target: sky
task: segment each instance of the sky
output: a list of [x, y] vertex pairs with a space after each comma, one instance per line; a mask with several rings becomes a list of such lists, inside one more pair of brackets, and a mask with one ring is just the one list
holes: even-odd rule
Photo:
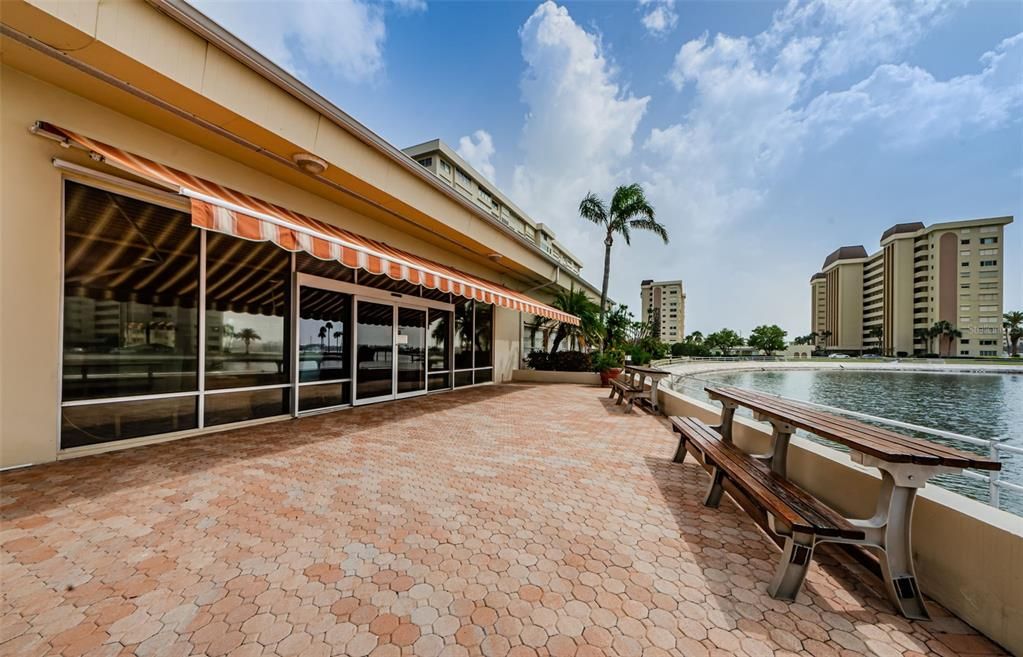
[[807, 0], [803, 2], [639, 0], [635, 2], [430, 2], [425, 0], [256, 2], [240, 0], [195, 0], [196, 6], [400, 149], [438, 137], [450, 145], [529, 214], [554, 228], [559, 241], [584, 262], [584, 278], [599, 286], [603, 269], [603, 233], [578, 215], [578, 202], [590, 191], [608, 199], [617, 185], [639, 182], [671, 236], [667, 246], [651, 234], [633, 232], [631, 246], [617, 240], [612, 252], [610, 296], [639, 314], [640, 280], [685, 280], [687, 296], [686, 329], [707, 333], [726, 326], [747, 333], [758, 324], [779, 324], [792, 337], [809, 333], [809, 278], [838, 246], [862, 244], [873, 253], [885, 228], [906, 221], [936, 222], [1013, 214], [1005, 239], [1005, 310], [1023, 307], [1023, 3], [961, 0]]

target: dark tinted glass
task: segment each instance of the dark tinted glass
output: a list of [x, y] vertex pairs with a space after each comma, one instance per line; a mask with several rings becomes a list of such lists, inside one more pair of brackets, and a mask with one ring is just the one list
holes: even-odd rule
[[428, 379], [428, 390], [432, 391], [450, 388], [450, 373], [445, 373], [443, 374], [429, 374]]
[[424, 391], [426, 383], [426, 310], [398, 307], [397, 359], [397, 394]]
[[489, 304], [476, 303], [475, 318], [475, 337], [474, 350], [475, 354], [474, 367], [478, 368], [492, 365], [493, 351], [492, 339], [493, 329], [493, 306]]
[[94, 404], [62, 408], [61, 447], [64, 449], [125, 439], [195, 429], [197, 425], [197, 395], [171, 398]]
[[393, 358], [394, 340], [393, 306], [368, 302], [358, 302], [357, 307], [357, 333], [356, 356], [357, 368], [356, 377], [357, 381], [356, 396], [359, 400], [393, 394]]
[[451, 315], [449, 311], [429, 309], [429, 323], [427, 335], [429, 370], [434, 371], [450, 370], [451, 338], [450, 331]]
[[454, 377], [454, 383], [455, 387], [459, 387], [471, 385], [473, 384], [473, 372], [470, 370], [460, 372], [455, 372]]
[[211, 426], [287, 414], [289, 410], [289, 402], [290, 388], [274, 388], [270, 389], [212, 394], [205, 395], [205, 426]]
[[289, 378], [286, 317], [289, 304], [290, 254], [272, 243], [258, 243], [210, 232], [207, 239], [206, 385], [208, 389], [218, 389], [287, 383]]
[[299, 390], [299, 410], [304, 411], [349, 404], [351, 400], [351, 383], [335, 383], [301, 386]]
[[467, 369], [473, 367], [473, 301], [462, 299], [455, 304], [454, 317], [454, 361], [456, 369]]
[[351, 315], [351, 296], [337, 292], [304, 286], [300, 288], [299, 325], [299, 381], [323, 381], [350, 378], [351, 331], [349, 327]]
[[485, 369], [478, 369], [474, 371], [474, 383], [476, 384], [493, 382], [493, 372], [492, 368], [487, 368]]
[[69, 181], [65, 185], [65, 232], [62, 399], [66, 401], [109, 397], [197, 390], [199, 231], [191, 227], [189, 214]]

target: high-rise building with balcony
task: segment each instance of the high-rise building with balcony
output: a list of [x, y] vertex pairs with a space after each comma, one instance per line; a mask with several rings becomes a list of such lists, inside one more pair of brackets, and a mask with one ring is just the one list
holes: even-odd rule
[[672, 343], [682, 341], [685, 335], [685, 294], [683, 280], [657, 282], [644, 279], [641, 283], [641, 296], [642, 322], [650, 324], [653, 336], [664, 342]]
[[[821, 271], [811, 277], [811, 332], [827, 334], [826, 349], [833, 351], [879, 351], [891, 355], [936, 352], [952, 356], [997, 356], [1001, 350], [1001, 319], [1003, 311], [1004, 227], [1014, 220], [1011, 216], [938, 223], [927, 226], [920, 222], [897, 224], [882, 233], [879, 250], [869, 256], [864, 246], [844, 246], [827, 256]], [[924, 331], [943, 320], [963, 334], [956, 339], [926, 337]]]

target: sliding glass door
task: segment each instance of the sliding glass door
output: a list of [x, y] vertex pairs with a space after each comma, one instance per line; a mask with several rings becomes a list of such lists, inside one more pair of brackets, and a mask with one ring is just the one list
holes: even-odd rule
[[357, 299], [356, 304], [356, 319], [355, 334], [356, 338], [355, 397], [355, 404], [394, 399], [394, 370], [395, 322], [393, 305]]
[[398, 319], [396, 339], [397, 357], [396, 363], [397, 375], [396, 395], [400, 397], [423, 393], [426, 389], [426, 337], [427, 313], [426, 309], [397, 306]]

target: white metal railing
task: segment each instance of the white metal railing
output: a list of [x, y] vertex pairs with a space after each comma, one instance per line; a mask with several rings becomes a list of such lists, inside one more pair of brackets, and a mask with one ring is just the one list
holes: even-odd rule
[[691, 362], [726, 362], [757, 361], [761, 362], [784, 361], [787, 359], [783, 356], [775, 355], [770, 356], [762, 355], [744, 355], [740, 356], [721, 356], [699, 357], [684, 357], [659, 359], [651, 360], [650, 365], [654, 367]]
[[[982, 438], [891, 419], [803, 400], [794, 399], [758, 390], [759, 394], [766, 394], [777, 398], [800, 403], [830, 412], [957, 441], [968, 444], [986, 448], [989, 458], [1002, 462], [1004, 454], [1013, 454], [1023, 456], [1023, 447], [1005, 444], [1006, 438]], [[996, 508], [1000, 507], [1002, 489], [1023, 494], [1023, 485], [1002, 480], [1000, 471], [993, 471], [988, 475], [964, 469], [961, 474], [965, 477], [987, 483], [989, 494], [989, 504]], [[721, 385], [720, 383], [693, 375], [679, 374], [672, 374], [664, 380], [669, 381], [672, 389], [679, 385], [684, 392], [685, 382], [689, 381], [711, 385]]]

